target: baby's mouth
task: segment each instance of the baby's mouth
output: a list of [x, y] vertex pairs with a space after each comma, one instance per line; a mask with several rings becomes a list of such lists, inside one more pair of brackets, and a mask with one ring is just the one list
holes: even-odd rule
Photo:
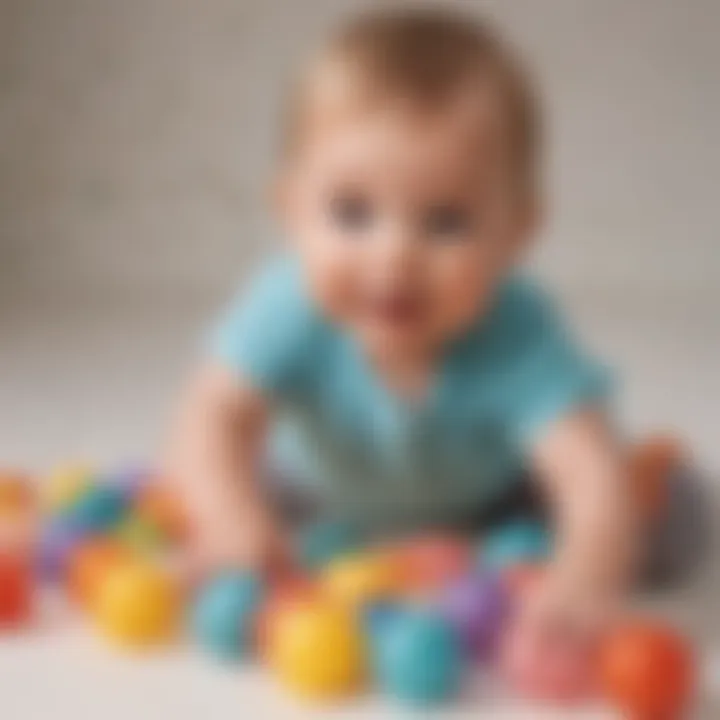
[[408, 326], [416, 324], [421, 318], [423, 313], [423, 304], [417, 295], [403, 294], [398, 293], [376, 298], [370, 301], [371, 312], [376, 318], [386, 323], [396, 326]]

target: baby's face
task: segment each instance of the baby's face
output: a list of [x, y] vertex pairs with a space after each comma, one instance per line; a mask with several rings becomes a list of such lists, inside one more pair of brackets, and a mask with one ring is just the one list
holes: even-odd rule
[[516, 260], [528, 230], [528, 207], [520, 198], [504, 131], [491, 104], [465, 99], [433, 117], [419, 117], [394, 109], [329, 114], [316, 118], [287, 175], [284, 206], [290, 232], [297, 242], [314, 298], [329, 317], [348, 328], [371, 353], [400, 356], [432, 353], [454, 338], [486, 310], [499, 283]]

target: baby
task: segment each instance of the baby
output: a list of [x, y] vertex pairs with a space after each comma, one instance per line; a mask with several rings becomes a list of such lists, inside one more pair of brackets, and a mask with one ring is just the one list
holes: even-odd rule
[[333, 38], [303, 75], [290, 102], [276, 197], [278, 213], [291, 240], [290, 248], [270, 264], [221, 320], [180, 413], [171, 450], [171, 471], [179, 480], [197, 528], [197, 551], [206, 567], [275, 565], [286, 557], [286, 525], [273, 504], [263, 476], [270, 458], [295, 493], [312, 498], [321, 512], [362, 525], [368, 532], [471, 527], [531, 484], [545, 499], [557, 531], [556, 550], [548, 571], [521, 611], [515, 632], [539, 664], [552, 647], [579, 648], [597, 632], [625, 590], [633, 562], [634, 512], [620, 454], [603, 412], [609, 386], [603, 370], [575, 344], [543, 292], [516, 271], [537, 232], [540, 215], [540, 135], [537, 103], [520, 62], [502, 40], [484, 25], [445, 12], [425, 10], [379, 12], [353, 22]]

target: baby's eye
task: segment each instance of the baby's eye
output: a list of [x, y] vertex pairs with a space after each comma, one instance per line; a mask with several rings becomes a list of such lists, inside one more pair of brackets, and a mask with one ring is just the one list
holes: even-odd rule
[[366, 198], [360, 195], [350, 195], [338, 196], [332, 199], [330, 205], [330, 214], [333, 221], [343, 229], [352, 232], [358, 232], [366, 230], [374, 220], [374, 211], [371, 202]]
[[469, 210], [459, 205], [446, 204], [433, 207], [428, 210], [423, 220], [423, 229], [427, 236], [433, 239], [458, 239], [469, 232], [472, 224], [472, 218]]

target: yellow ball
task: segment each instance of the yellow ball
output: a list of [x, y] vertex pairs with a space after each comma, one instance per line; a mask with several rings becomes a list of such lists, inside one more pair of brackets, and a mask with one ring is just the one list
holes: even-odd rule
[[306, 601], [287, 604], [280, 612], [273, 631], [269, 659], [282, 684], [293, 692], [304, 697], [317, 700], [336, 698], [356, 691], [362, 686], [366, 670], [366, 651], [359, 621], [349, 609], [326, 600]]
[[173, 580], [164, 571], [138, 560], [132, 560], [122, 563], [107, 573], [98, 589], [96, 609], [98, 625], [106, 636], [123, 645], [134, 647], [146, 646], [169, 640], [176, 630], [180, 613], [180, 592]]
[[46, 480], [42, 490], [42, 498], [44, 507], [51, 512], [61, 510], [72, 504], [93, 482], [93, 472], [87, 465], [73, 464], [57, 468]]
[[333, 561], [326, 570], [322, 579], [322, 586], [330, 598], [353, 607], [358, 607], [365, 603], [398, 595], [401, 590], [401, 577], [393, 560], [388, 556], [379, 553], [348, 556]]

